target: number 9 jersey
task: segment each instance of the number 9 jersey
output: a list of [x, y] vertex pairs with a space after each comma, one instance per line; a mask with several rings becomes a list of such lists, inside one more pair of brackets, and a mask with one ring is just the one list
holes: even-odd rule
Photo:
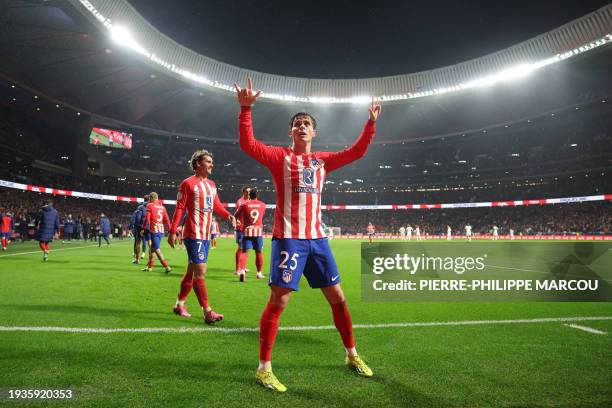
[[236, 217], [240, 222], [244, 237], [259, 237], [263, 235], [263, 220], [266, 209], [266, 204], [256, 199], [254, 200], [247, 200], [242, 203], [236, 212]]

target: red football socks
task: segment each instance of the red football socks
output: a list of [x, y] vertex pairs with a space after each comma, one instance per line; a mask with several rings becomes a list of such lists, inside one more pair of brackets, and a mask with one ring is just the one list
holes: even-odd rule
[[261, 272], [262, 270], [263, 265], [264, 261], [263, 254], [262, 252], [256, 252], [256, 267], [258, 272]]
[[239, 258], [238, 270], [242, 270], [246, 269], [247, 261], [248, 263], [249, 254], [250, 253], [241, 251], [241, 255], [240, 253]]
[[353, 333], [352, 320], [349, 312], [345, 302], [343, 302], [331, 305], [333, 316], [334, 323], [337, 329], [341, 336], [343, 343], [346, 348], [351, 348], [355, 347], [355, 343]]
[[185, 301], [187, 297], [191, 291], [193, 286], [193, 281], [192, 274], [188, 272], [186, 272], [181, 281], [180, 290], [178, 297], [180, 301]]
[[200, 306], [205, 309], [209, 307], [207, 291], [204, 278], [202, 277], [200, 278], [195, 278], [195, 282], [193, 284], [193, 288], [198, 300]]
[[235, 253], [235, 259], [236, 269], [237, 271], [240, 270], [240, 261], [242, 252], [241, 249], [238, 248]]
[[260, 321], [260, 361], [271, 361], [272, 350], [274, 345], [275, 339], [278, 329], [280, 317], [283, 311], [283, 309], [269, 302], [263, 312]]

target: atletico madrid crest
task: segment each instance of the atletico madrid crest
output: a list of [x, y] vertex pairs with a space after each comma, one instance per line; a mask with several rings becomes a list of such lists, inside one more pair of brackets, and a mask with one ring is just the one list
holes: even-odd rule
[[291, 282], [292, 278], [292, 272], [289, 270], [284, 270], [282, 276], [282, 280], [286, 283], [287, 283]]

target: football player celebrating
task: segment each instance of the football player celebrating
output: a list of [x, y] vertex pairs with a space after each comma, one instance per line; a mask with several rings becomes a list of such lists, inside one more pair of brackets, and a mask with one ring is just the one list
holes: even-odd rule
[[206, 272], [213, 212], [222, 218], [227, 220], [236, 228], [236, 218], [224, 208], [219, 199], [215, 183], [208, 178], [213, 169], [213, 154], [205, 150], [197, 150], [192, 156], [190, 162], [191, 167], [195, 174], [182, 182], [179, 187], [176, 206], [171, 225], [168, 238], [169, 245], [174, 248], [177, 230], [185, 210], [187, 215], [183, 229], [183, 240], [188, 256], [188, 268], [181, 281], [179, 294], [174, 309], [175, 314], [185, 317], [191, 317], [183, 304], [192, 288], [204, 313], [204, 320], [206, 324], [213, 324], [224, 319], [223, 314], [216, 313], [209, 304], [208, 295], [204, 277]]
[[251, 118], [251, 109], [261, 91], [254, 92], [250, 77], [247, 88], [243, 89], [234, 83], [241, 108], [239, 119], [239, 145], [244, 152], [270, 170], [274, 183], [276, 196], [269, 284], [271, 288], [270, 299], [260, 319], [260, 360], [256, 375], [257, 382], [266, 388], [279, 392], [286, 392], [286, 387], [272, 374], [271, 357], [281, 315], [293, 291], [297, 291], [300, 278], [305, 275], [311, 287], [320, 288], [330, 305], [335, 325], [339, 332], [347, 354], [346, 365], [363, 377], [370, 377], [374, 374], [356, 352], [351, 318], [340, 283], [337, 265], [322, 227], [321, 216], [321, 194], [326, 175], [364, 156], [375, 134], [375, 123], [381, 111], [381, 105], [372, 101], [369, 111], [369, 119], [356, 143], [341, 152], [316, 152], [311, 150], [313, 140], [316, 136], [316, 121], [310, 114], [303, 112], [293, 115], [289, 122], [289, 137], [292, 141], [291, 147], [269, 146], [257, 140], [254, 135]]

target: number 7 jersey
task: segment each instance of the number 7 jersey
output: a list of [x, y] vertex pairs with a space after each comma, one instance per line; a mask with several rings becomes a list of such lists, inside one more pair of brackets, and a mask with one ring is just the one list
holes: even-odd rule
[[240, 220], [244, 237], [259, 237], [263, 235], [263, 220], [266, 209], [266, 204], [258, 200], [247, 200], [242, 203], [236, 212], [236, 218]]

